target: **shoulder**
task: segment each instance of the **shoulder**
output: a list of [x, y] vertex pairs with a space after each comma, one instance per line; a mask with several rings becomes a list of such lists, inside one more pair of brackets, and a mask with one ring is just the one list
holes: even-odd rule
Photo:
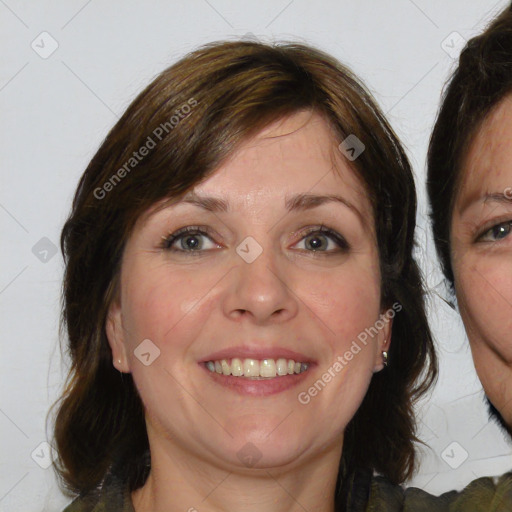
[[366, 512], [450, 512], [449, 506], [452, 499], [452, 493], [447, 493], [441, 496], [434, 496], [420, 489], [412, 487], [406, 488], [394, 484], [383, 477], [377, 476], [372, 479], [368, 504]]
[[99, 501], [99, 496], [91, 494], [88, 495], [76, 497], [64, 510], [63, 512], [91, 512], [95, 510], [95, 508]]
[[461, 491], [451, 491], [438, 496], [434, 496], [420, 489], [412, 487], [404, 489], [403, 487], [393, 484], [386, 479], [378, 476], [372, 479], [369, 499], [366, 512], [479, 512], [503, 512], [507, 510], [512, 510], [512, 473], [508, 473], [499, 477], [494, 478], [488, 477], [476, 479]]
[[83, 496], [79, 496], [70, 504], [65, 508], [63, 512], [134, 512], [131, 498], [131, 494], [127, 484], [113, 477], [108, 477], [99, 490], [95, 490]]
[[476, 512], [502, 512], [512, 510], [512, 472], [510, 472], [498, 477], [487, 477], [479, 478], [473, 481], [460, 492], [448, 493], [452, 494], [449, 512], [469, 511]]

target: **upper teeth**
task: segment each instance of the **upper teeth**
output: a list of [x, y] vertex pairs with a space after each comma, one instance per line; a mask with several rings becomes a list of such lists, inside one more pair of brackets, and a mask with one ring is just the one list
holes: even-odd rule
[[308, 370], [308, 363], [295, 362], [294, 360], [281, 358], [275, 360], [270, 358], [261, 360], [233, 358], [230, 365], [229, 360], [224, 359], [215, 361], [209, 361], [205, 364], [210, 371], [225, 375], [230, 375], [238, 377], [259, 378], [257, 377], [270, 378], [292, 374], [298, 374]]

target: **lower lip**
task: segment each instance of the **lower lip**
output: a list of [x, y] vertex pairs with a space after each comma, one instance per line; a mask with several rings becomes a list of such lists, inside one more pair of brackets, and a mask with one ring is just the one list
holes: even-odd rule
[[200, 365], [208, 374], [214, 382], [242, 395], [255, 396], [270, 396], [285, 391], [298, 385], [306, 379], [311, 370], [312, 364], [306, 371], [299, 374], [293, 374], [266, 379], [258, 380], [242, 377], [227, 376], [216, 372], [211, 372], [204, 363]]

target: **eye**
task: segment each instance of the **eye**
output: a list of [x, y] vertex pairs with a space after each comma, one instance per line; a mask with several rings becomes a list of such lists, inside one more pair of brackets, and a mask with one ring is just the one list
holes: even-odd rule
[[499, 241], [507, 237], [511, 233], [512, 227], [512, 221], [508, 221], [503, 223], [498, 224], [485, 231], [485, 232], [478, 236], [477, 241], [482, 242], [494, 242]]
[[163, 238], [162, 248], [169, 251], [178, 252], [199, 252], [221, 248], [221, 246], [215, 243], [205, 229], [197, 226], [187, 226]]
[[338, 233], [328, 228], [322, 226], [309, 231], [294, 247], [310, 252], [322, 252], [331, 253], [349, 250], [349, 246], [345, 239]]

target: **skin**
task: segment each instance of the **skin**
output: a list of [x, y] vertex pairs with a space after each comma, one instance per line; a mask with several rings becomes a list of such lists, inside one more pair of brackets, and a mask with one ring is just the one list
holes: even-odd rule
[[471, 145], [462, 170], [462, 182], [455, 201], [451, 227], [452, 261], [454, 272], [456, 293], [460, 311], [470, 343], [476, 370], [489, 399], [500, 413], [508, 425], [512, 426], [512, 220], [512, 96], [508, 96], [496, 106], [484, 121]]
[[[116, 369], [131, 372], [145, 407], [152, 466], [147, 482], [131, 496], [136, 511], [211, 510], [281, 511], [334, 510], [334, 492], [345, 427], [363, 400], [373, 373], [383, 368], [382, 350], [388, 350], [391, 321], [306, 405], [299, 403], [297, 394], [308, 389], [350, 346], [360, 332], [377, 322], [381, 314], [379, 261], [371, 205], [361, 183], [338, 150], [336, 140], [327, 123], [317, 114], [303, 111], [272, 124], [242, 146], [224, 165], [193, 190], [197, 195], [221, 197], [230, 202], [230, 211], [213, 212], [180, 201], [157, 212], [153, 207], [136, 225], [123, 254], [120, 297], [111, 307], [106, 327]], [[244, 396], [216, 383], [198, 362], [213, 352], [236, 345], [285, 348], [305, 354], [317, 363], [300, 385], [270, 396]], [[183, 238], [172, 243], [176, 251], [162, 249], [163, 238], [185, 226], [208, 226], [209, 233], [192, 242], [202, 244], [195, 255], [183, 249]], [[283, 199], [297, 193], [341, 195], [350, 206], [331, 201], [307, 210], [287, 211]], [[160, 349], [160, 356], [147, 367], [134, 356], [134, 350], [147, 337]], [[264, 252], [249, 265], [235, 251], [246, 236], [254, 237]], [[313, 251], [309, 234], [323, 224], [344, 237], [349, 247], [341, 249], [333, 238], [320, 234], [320, 249]], [[244, 464], [236, 455], [250, 441], [262, 456], [252, 468]]]

